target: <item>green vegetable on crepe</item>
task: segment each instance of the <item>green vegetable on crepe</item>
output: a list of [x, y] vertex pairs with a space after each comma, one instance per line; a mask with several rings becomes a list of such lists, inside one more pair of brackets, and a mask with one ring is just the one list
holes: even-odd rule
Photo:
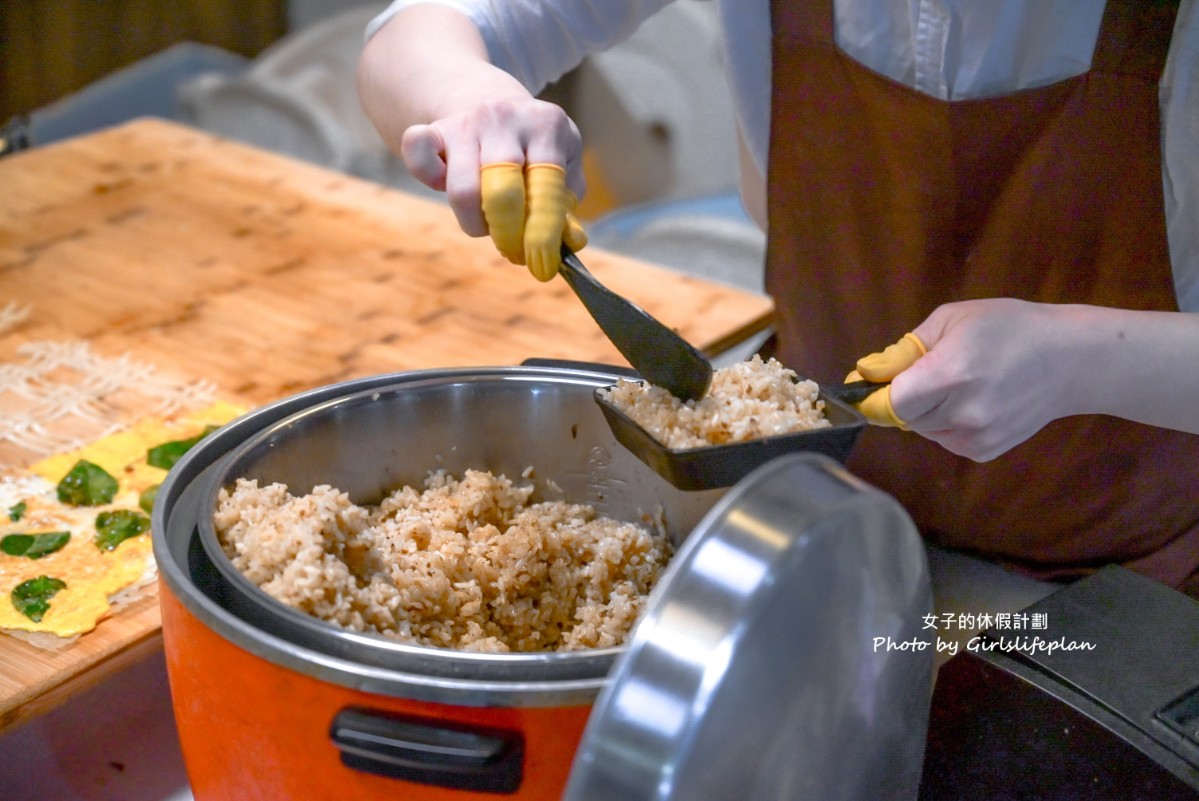
[[148, 514], [152, 514], [153, 508], [160, 485], [156, 484], [146, 489], [139, 495], [138, 504], [141, 509]]
[[126, 540], [144, 533], [150, 530], [151, 522], [148, 517], [138, 512], [124, 509], [99, 513], [96, 518], [95, 525], [97, 533], [93, 539], [98, 548], [109, 551], [115, 550], [120, 544]]
[[8, 517], [11, 522], [19, 522], [23, 517], [27, 509], [27, 505], [25, 501], [20, 501], [8, 509]]
[[197, 436], [186, 439], [167, 442], [149, 449], [147, 453], [147, 461], [149, 465], [168, 470], [172, 468], [184, 454], [206, 436], [216, 430], [217, 426], [209, 425]]
[[57, 498], [63, 503], [74, 506], [96, 506], [111, 502], [118, 490], [117, 480], [100, 466], [86, 460], [80, 459], [57, 485]]
[[25, 556], [31, 559], [37, 559], [59, 550], [65, 546], [70, 539], [71, 535], [69, 531], [54, 531], [32, 534], [18, 533], [5, 536], [0, 540], [0, 551], [13, 556]]
[[11, 599], [15, 608], [35, 622], [40, 622], [50, 607], [49, 600], [61, 590], [67, 586], [65, 582], [57, 578], [42, 575], [19, 584], [11, 591]]

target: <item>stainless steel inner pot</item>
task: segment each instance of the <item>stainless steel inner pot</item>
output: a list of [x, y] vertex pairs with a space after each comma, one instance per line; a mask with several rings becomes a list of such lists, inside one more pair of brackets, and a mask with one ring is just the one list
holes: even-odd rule
[[550, 364], [401, 373], [346, 382], [281, 401], [240, 418], [203, 441], [178, 464], [162, 487], [154, 515], [155, 549], [163, 579], [186, 606], [212, 628], [252, 652], [290, 668], [358, 689], [425, 700], [480, 704], [541, 705], [589, 702], [599, 690], [620, 649], [524, 654], [480, 654], [402, 644], [381, 637], [353, 633], [294, 610], [266, 595], [239, 573], [222, 553], [211, 521], [219, 489], [240, 477], [286, 483], [294, 494], [324, 483], [345, 490], [356, 503], [374, 502], [402, 484], [420, 485], [429, 470], [486, 469], [516, 478], [531, 467], [536, 499], [591, 503], [601, 514], [632, 521], [660, 513], [675, 543], [685, 538], [724, 491], [686, 492], [674, 488], [617, 443], [592, 396], [595, 388], [613, 383], [621, 372], [593, 366]]

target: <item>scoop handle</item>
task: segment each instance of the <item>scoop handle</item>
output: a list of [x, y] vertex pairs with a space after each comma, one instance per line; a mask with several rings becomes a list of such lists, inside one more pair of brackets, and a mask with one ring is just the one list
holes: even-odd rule
[[887, 382], [874, 382], [862, 380], [840, 384], [823, 385], [821, 388], [824, 392], [842, 402], [852, 406], [860, 403], [876, 391], [890, 384]]

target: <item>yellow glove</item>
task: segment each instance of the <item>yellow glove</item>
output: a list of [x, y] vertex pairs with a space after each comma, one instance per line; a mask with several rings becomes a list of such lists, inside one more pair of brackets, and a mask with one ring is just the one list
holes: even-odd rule
[[[908, 368], [927, 352], [927, 348], [915, 334], [908, 333], [898, 342], [889, 346], [881, 352], [871, 354], [858, 360], [856, 367], [845, 379], [846, 383], [863, 379], [878, 382], [889, 382], [897, 375]], [[855, 407], [873, 424], [885, 427], [896, 427], [907, 431], [907, 425], [894, 411], [890, 397], [890, 384], [871, 394]]]
[[492, 240], [502, 255], [513, 263], [527, 265], [531, 273], [540, 281], [548, 281], [556, 275], [561, 262], [560, 245], [564, 242], [573, 250], [579, 250], [587, 244], [587, 236], [574, 216], [578, 198], [565, 186], [565, 169], [555, 164], [532, 164], [525, 168], [509, 161], [484, 165], [481, 171], [481, 191], [482, 207]]

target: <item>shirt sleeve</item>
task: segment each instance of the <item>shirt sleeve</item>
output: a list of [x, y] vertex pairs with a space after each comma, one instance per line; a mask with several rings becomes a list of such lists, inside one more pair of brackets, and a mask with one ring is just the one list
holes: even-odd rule
[[367, 39], [400, 10], [421, 3], [434, 3], [454, 9], [466, 15], [480, 31], [492, 63], [511, 74], [534, 94], [578, 65], [588, 53], [606, 49], [628, 37], [643, 21], [673, 0], [396, 0], [369, 24], [366, 33]]
[[1178, 303], [1182, 311], [1199, 312], [1199, 210], [1199, 121], [1199, 4], [1188, 0], [1181, 3], [1161, 86], [1163, 174], [1166, 221]]
[[771, 29], [769, 0], [721, 0], [718, 5], [724, 35], [722, 40], [725, 62], [736, 119], [752, 164], [764, 181], [766, 171], [771, 107]]

